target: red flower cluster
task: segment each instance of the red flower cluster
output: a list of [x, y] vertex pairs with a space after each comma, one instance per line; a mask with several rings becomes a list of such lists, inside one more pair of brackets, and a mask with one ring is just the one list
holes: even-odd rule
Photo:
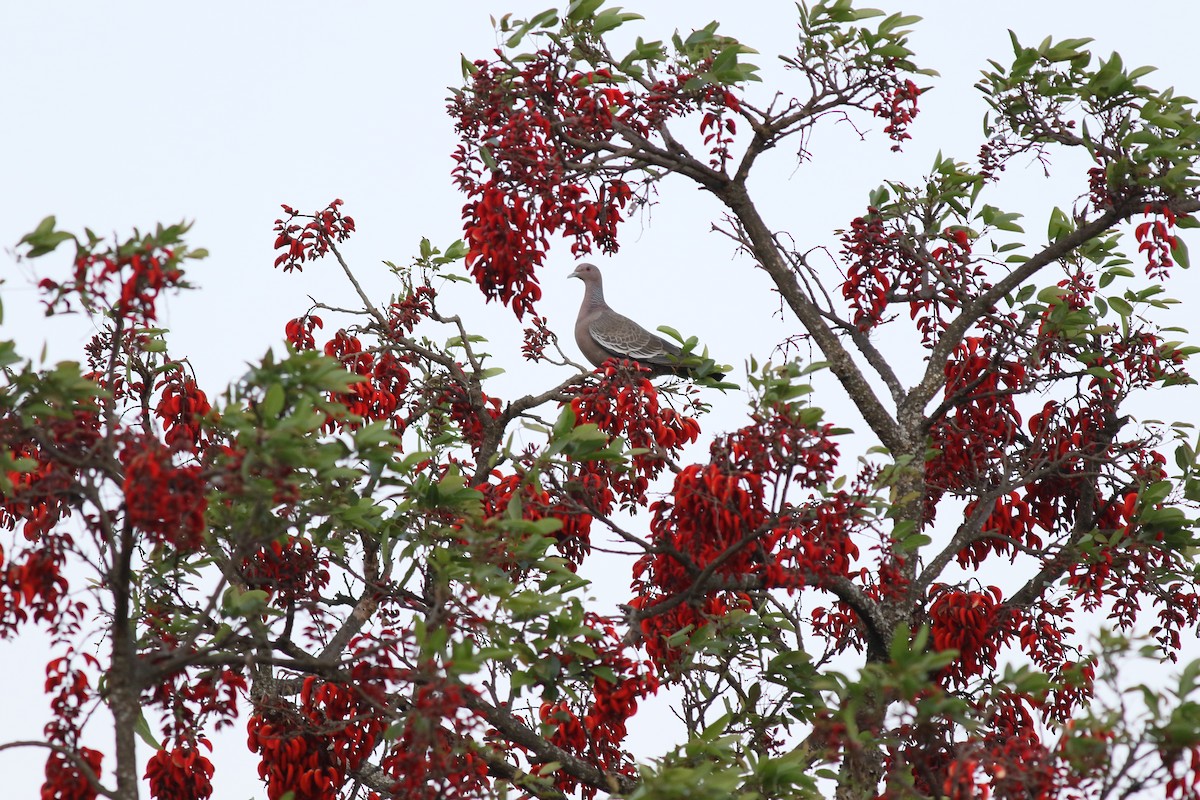
[[281, 708], [261, 709], [251, 717], [248, 726], [250, 750], [261, 755], [259, 774], [266, 784], [268, 799], [279, 800], [290, 792], [293, 800], [334, 800], [345, 783], [348, 772], [359, 768], [378, 744], [387, 725], [372, 702], [356, 688], [339, 683], [323, 682], [309, 675], [303, 681], [299, 706], [295, 710]]
[[[635, 606], [644, 610], [650, 608], [659, 600], [688, 590], [704, 575], [736, 578], [760, 572], [770, 556], [761, 542], [769, 533], [762, 526], [769, 513], [764, 501], [762, 475], [749, 471], [730, 471], [715, 463], [706, 466], [690, 464], [677, 475], [670, 500], [652, 504], [651, 537], [655, 548], [636, 562], [634, 568]], [[642, 620], [642, 628], [647, 640], [647, 650], [658, 664], [670, 664], [676, 656], [664, 641], [686, 625], [700, 627], [707, 623], [708, 609], [685, 606], [675, 606], [676, 612], [670, 618], [655, 614]], [[701, 594], [707, 597], [721, 595], [720, 591], [710, 590]]]
[[[274, 265], [278, 267], [282, 265], [285, 272], [302, 269], [302, 265], [305, 260], [311, 261], [324, 256], [329, 250], [332, 244], [346, 241], [355, 230], [354, 220], [342, 214], [340, 208], [345, 203], [337, 198], [324, 209], [314, 214], [302, 214], [287, 205], [281, 205], [288, 219], [275, 219], [277, 237], [274, 243], [274, 249], [283, 251], [276, 257]], [[296, 219], [306, 219], [311, 220], [301, 226]]]
[[[847, 577], [860, 552], [851, 535], [863, 511], [865, 498], [845, 492], [821, 493], [837, 467], [838, 453], [831, 426], [807, 420], [804, 409], [779, 408], [768, 417], [714, 442], [710, 464], [685, 467], [677, 476], [670, 500], [652, 504], [651, 539], [655, 549], [635, 562], [634, 607], [650, 613], [641, 621], [649, 652], [659, 665], [671, 665], [679, 654], [664, 641], [687, 626], [701, 627], [713, 616], [743, 602], [740, 593], [718, 589], [697, 593], [702, 600], [684, 604], [672, 603], [669, 598], [692, 589], [697, 579], [759, 577], [761, 587], [795, 589], [808, 585], [821, 586], [834, 577]], [[812, 493], [810, 500], [771, 511], [766, 496], [785, 496], [790, 483]]]
[[894, 302], [906, 302], [925, 345], [930, 346], [946, 323], [943, 315], [956, 312], [964, 297], [986, 289], [982, 268], [970, 266], [971, 242], [969, 233], [963, 228], [948, 228], [941, 233], [941, 243], [930, 250], [928, 257], [919, 255], [914, 245], [907, 241], [908, 234], [895, 223], [889, 224], [876, 208], [869, 206], [867, 215], [852, 220], [850, 230], [842, 235], [842, 254], [848, 263], [846, 279], [840, 290], [852, 309], [852, 321], [861, 331], [867, 331], [884, 322], [888, 306]]
[[314, 328], [323, 328], [323, 320], [315, 315], [307, 314], [301, 317], [291, 320], [286, 324], [285, 333], [286, 339], [292, 347], [298, 351], [305, 350], [316, 350], [316, 344], [313, 334]]
[[524, 341], [522, 347], [522, 354], [525, 359], [535, 362], [541, 361], [544, 357], [545, 348], [556, 340], [555, 334], [547, 327], [547, 320], [543, 317], [534, 315], [531, 319], [532, 326], [524, 330]]
[[[479, 724], [473, 714], [465, 713], [466, 694], [475, 690], [440, 678], [430, 678], [415, 688], [411, 706], [389, 750], [380, 760], [380, 767], [395, 780], [390, 794], [412, 800], [468, 800], [485, 795], [489, 783], [487, 763], [474, 749], [467, 734]], [[370, 800], [381, 800], [379, 795], [371, 793]]]
[[1014, 401], [1014, 393], [1023, 388], [1026, 375], [1025, 366], [1019, 361], [994, 355], [995, 343], [990, 336], [966, 338], [956, 349], [944, 368], [946, 379], [944, 394], [951, 407], [936, 419], [931, 428], [932, 445], [939, 451], [927, 465], [926, 471], [930, 494], [926, 505], [930, 515], [941, 493], [967, 491], [972, 487], [993, 483], [1004, 463], [1008, 447], [1014, 442], [1022, 421]]
[[907, 256], [896, 250], [895, 243], [901, 233], [897, 230], [887, 228], [877, 208], [869, 207], [867, 216], [852, 219], [850, 232], [844, 233], [842, 253], [849, 261], [846, 280], [841, 287], [842, 296], [848, 300], [853, 310], [853, 323], [862, 331], [867, 331], [881, 323], [889, 303], [893, 280], [891, 275], [896, 272], [895, 260], [901, 257], [904, 274], [913, 272]]
[[[599, 179], [587, 185], [564, 181], [569, 162], [587, 159], [584, 147], [567, 143], [568, 137], [582, 141], [604, 140], [613, 134], [614, 110], [627, 105], [624, 91], [604, 85], [608, 79], [600, 73], [563, 75], [550, 52], [544, 51], [516, 71], [503, 64], [476, 63], [471, 88], [457, 96], [450, 107], [458, 132], [469, 144], [460, 145], [453, 158], [458, 162], [453, 173], [457, 186], [471, 198], [463, 210], [468, 266], [487, 299], [497, 298], [511, 306], [520, 319], [542, 295], [534, 269], [542, 265], [553, 232], [573, 238], [572, 252], [577, 255], [591, 252], [593, 242], [609, 253], [616, 249], [615, 232], [631, 190], [621, 179]], [[555, 121], [570, 127], [565, 137], [555, 131]]]
[[70, 585], [61, 572], [65, 557], [63, 548], [71, 543], [66, 533], [56, 536], [46, 536], [39, 542], [39, 546], [24, 550], [23, 560], [6, 562], [0, 549], [0, 622], [0, 638], [11, 638], [20, 626], [30, 619], [57, 625], [64, 610], [64, 601]]
[[734, 141], [737, 131], [735, 119], [725, 115], [726, 108], [735, 112], [740, 109], [740, 102], [731, 92], [725, 91], [718, 93], [714, 91], [710, 93], [710, 98], [715, 95], [721, 101], [703, 115], [700, 125], [700, 132], [704, 137], [704, 143], [710, 147], [711, 158], [709, 164], [715, 169], [724, 170], [731, 156], [730, 147]]
[[521, 63], [475, 61], [470, 85], [453, 99], [449, 108], [464, 143], [455, 151], [454, 181], [470, 199], [463, 209], [468, 266], [484, 295], [510, 305], [519, 318], [532, 311], [541, 294], [535, 271], [543, 265], [552, 233], [572, 239], [572, 253], [577, 256], [592, 252], [594, 245], [606, 253], [617, 250], [616, 231], [635, 189], [623, 179], [630, 165], [595, 160], [596, 145], [614, 140], [621, 128], [649, 138], [664, 119], [707, 107], [700, 125], [718, 169], [725, 164], [736, 125], [722, 115], [726, 109], [739, 110], [738, 100], [718, 83], [692, 82], [693, 75], [678, 72], [642, 91], [634, 83], [619, 83], [607, 69], [581, 72], [567, 42], [554, 43]]
[[[818, 606], [811, 611], [810, 618], [814, 631], [829, 643], [832, 652], [841, 653], [851, 649], [862, 652], [866, 645], [866, 631], [857, 612], [844, 602], [838, 601], [828, 607]], [[884, 600], [896, 600], [904, 595], [909, 585], [907, 578], [902, 571], [903, 559], [896, 554], [894, 542], [889, 541], [870, 548], [878, 554], [873, 573], [870, 568], [860, 569], [856, 577], [863, 581], [862, 594], [873, 602]]]
[[793, 511], [791, 524], [775, 527], [762, 545], [772, 556], [763, 569], [766, 586], [793, 590], [806, 585], [822, 587], [835, 577], [850, 577], [852, 568], [859, 556], [859, 549], [850, 536], [863, 513], [863, 497], [840, 491]]
[[[53, 752], [48, 756], [45, 768], [45, 778], [40, 795], [43, 800], [96, 800], [98, 793], [95, 787], [74, 760], [59, 752]], [[83, 746], [73, 753], [84, 763], [95, 777], [99, 777], [103, 756], [101, 752]]]
[[[48, 742], [56, 745], [73, 754], [90, 769], [93, 779], [99, 779], [103, 753], [79, 745], [79, 730], [94, 694], [86, 673], [73, 665], [74, 651], [69, 649], [66, 655], [52, 659], [46, 666], [45, 692], [52, 696], [51, 705], [53, 717], [44, 730]], [[50, 800], [95, 800], [98, 794], [94, 785], [75, 760], [58, 751], [51, 751], [47, 759], [41, 797]], [[92, 669], [98, 668], [98, 660], [85, 653], [77, 655]]]
[[[589, 645], [595, 652], [595, 666], [614, 674], [614, 681], [596, 675], [593, 681], [591, 701], [577, 712], [567, 700], [543, 703], [539, 712], [540, 721], [552, 728], [550, 741], [557, 746], [607, 771], [635, 775], [635, 764], [620, 747], [627, 735], [627, 723], [636, 713], [639, 700], [656, 692], [659, 682], [651, 662], [641, 662], [626, 655], [627, 646], [610, 621], [589, 612], [586, 623], [601, 636], [598, 640], [590, 640]], [[566, 794], [578, 788], [582, 797], [591, 800], [598, 790], [594, 787], [582, 785], [565, 773], [558, 772], [555, 786]]]
[[1113, 207], [1114, 203], [1114, 196], [1108, 183], [1107, 170], [1103, 165], [1088, 169], [1089, 205], [1094, 212], [1101, 213]]
[[86, 303], [95, 303], [98, 299], [118, 317], [139, 326], [148, 327], [157, 319], [156, 304], [158, 296], [165, 289], [184, 286], [184, 273], [174, 249], [160, 246], [148, 238], [133, 245], [99, 251], [80, 245], [75, 259], [73, 280], [63, 284], [44, 278], [38, 287], [51, 296], [45, 301], [48, 314], [60, 308], [69, 309], [71, 296], [77, 296]]
[[[212, 796], [212, 777], [215, 771], [212, 762], [194, 746], [183, 745], [170, 749], [160, 749], [148, 760], [145, 775], [149, 785], [150, 797], [159, 800], [205, 800]], [[211, 751], [211, 744], [201, 738], [202, 743]]]
[[419, 285], [403, 298], [393, 303], [389, 310], [389, 324], [393, 332], [403, 335], [411, 334], [416, 325], [431, 314], [436, 291], [428, 285]]
[[906, 130], [919, 112], [917, 102], [921, 91], [911, 80], [907, 79], [902, 82], [897, 81], [895, 85], [880, 92], [881, 100], [876, 103], [872, 110], [875, 116], [889, 121], [883, 132], [896, 143], [890, 148], [894, 151], [901, 150], [902, 142], [912, 137]]
[[997, 653], [1006, 640], [1000, 633], [1008, 615], [1001, 610], [1002, 591], [996, 587], [990, 587], [985, 591], [965, 591], [941, 584], [934, 584], [929, 591], [930, 604], [928, 609], [933, 647], [935, 651], [958, 650], [958, 655], [954, 662], [942, 670], [938, 678], [950, 685], [964, 686], [970, 677], [983, 674], [984, 669], [995, 669]]
[[573, 565], [577, 567], [590, 552], [590, 532], [592, 516], [585, 511], [555, 498], [548, 492], [535, 486], [528, 477], [516, 474], [503, 476], [498, 472], [493, 472], [494, 481], [476, 487], [484, 496], [484, 517], [488, 519], [500, 518], [505, 514], [514, 497], [519, 497], [522, 519], [534, 521], [550, 517], [558, 519], [563, 526], [553, 534], [557, 542], [557, 550]]
[[161, 392], [154, 414], [163, 422], [165, 442], [176, 449], [195, 452], [202, 442], [201, 420], [212, 410], [206, 395], [198, 386], [193, 379], [184, 375], [182, 369], [175, 369], [168, 372], [159, 385]]
[[364, 351], [360, 339], [340, 329], [324, 347], [325, 354], [337, 359], [350, 371], [363, 376], [363, 380], [352, 385], [344, 392], [331, 393], [330, 400], [345, 406], [348, 412], [359, 419], [341, 420], [329, 420], [331, 426], [336, 424], [353, 429], [365, 422], [394, 418], [410, 382], [410, 373], [395, 355], [386, 352], [377, 357]]
[[13, 485], [12, 494], [0, 498], [0, 526], [13, 531], [18, 523], [22, 523], [24, 537], [30, 541], [35, 541], [52, 530], [59, 521], [71, 513], [67, 498], [76, 478], [76, 472], [71, 463], [76, 452], [84, 452], [97, 438], [97, 418], [94, 412], [76, 411], [70, 420], [64, 419], [47, 420], [44, 424], [58, 451], [68, 458], [56, 458], [29, 439], [9, 450], [15, 459], [31, 459], [37, 464], [27, 471], [11, 471], [6, 475]]
[[254, 555], [245, 559], [242, 564], [242, 575], [249, 587], [267, 591], [278, 604], [285, 606], [301, 601], [318, 599], [330, 578], [327, 561], [317, 553], [312, 543], [306, 538], [289, 535], [284, 539], [275, 539], [259, 548]]
[[1108, 438], [1107, 401], [1102, 399], [1073, 407], [1050, 401], [1037, 413], [1030, 417], [1028, 428], [1033, 440], [1033, 463], [1056, 465], [1053, 473], [1030, 484], [1024, 496], [1035, 521], [1046, 530], [1053, 530], [1056, 524], [1072, 524], [1079, 513], [1093, 513], [1096, 502], [1103, 502], [1102, 498], [1093, 498], [1093, 508], [1084, 509], [1079, 506], [1087, 487], [1087, 474], [1095, 468], [1096, 461], [1110, 451], [1112, 443]]
[[1168, 275], [1170, 267], [1174, 265], [1172, 253], [1176, 243], [1175, 229], [1176, 217], [1168, 205], [1163, 204], [1157, 208], [1152, 204], [1147, 204], [1143, 214], [1152, 218], [1137, 225], [1135, 229], [1135, 237], [1139, 243], [1139, 252], [1144, 253], [1147, 259], [1146, 274], [1152, 278], [1165, 279]]
[[[247, 679], [237, 670], [226, 668], [211, 668], [199, 674], [186, 669], [175, 671], [149, 690], [149, 704], [162, 709], [164, 736], [174, 740], [182, 747], [195, 747], [197, 732], [205, 730], [211, 720], [216, 731], [232, 726], [239, 717], [239, 701], [248, 691]], [[168, 609], [156, 603], [147, 613], [146, 627], [155, 646], [145, 658], [152, 664], [166, 660], [177, 654], [180, 644], [172, 626], [178, 622], [168, 616]]]
[[[472, 403], [467, 391], [463, 386], [457, 383], [451, 383], [439, 396], [438, 403], [440, 407], [457, 427], [461, 438], [476, 450], [483, 444], [484, 431], [484, 421], [479, 409]], [[492, 420], [500, 416], [501, 399], [481, 393], [482, 413]]]
[[[985, 532], [995, 532], [998, 536], [976, 539], [956, 555], [960, 565], [978, 567], [992, 554], [1009, 554], [1014, 560], [1022, 547], [1036, 550], [1042, 547], [1042, 540], [1034, 530], [1036, 522], [1028, 502], [1018, 492], [1014, 491], [1002, 495], [995, 500], [993, 509], [983, 523], [981, 530]], [[979, 501], [971, 500], [964, 510], [965, 517], [973, 516]]]
[[835, 426], [810, 424], [803, 419], [803, 410], [780, 408], [766, 418], [755, 417], [754, 423], [713, 442], [711, 448], [713, 460], [724, 460], [733, 468], [759, 474], [765, 479], [783, 485], [794, 482], [804, 489], [817, 488], [833, 479], [839, 456], [838, 445], [831, 439]]
[[205, 513], [208, 505], [206, 483], [200, 466], [174, 466], [168, 449], [152, 437], [138, 437], [127, 442], [120, 453], [126, 471], [122, 485], [125, 497], [125, 510], [131, 523], [158, 543], [168, 544], [188, 553], [200, 547], [205, 529]]
[[1194, 800], [1200, 796], [1200, 745], [1193, 745], [1186, 747], [1166, 747], [1162, 755], [1163, 764], [1170, 776], [1164, 786], [1166, 798], [1179, 798], [1183, 800]]
[[647, 450], [632, 456], [632, 473], [617, 473], [605, 462], [591, 462], [581, 466], [584, 472], [599, 476], [628, 504], [645, 504], [649, 482], [659, 475], [666, 464], [661, 451], [672, 454], [698, 438], [701, 429], [697, 421], [660, 404], [657, 391], [644, 370], [636, 365], [610, 360], [593, 373], [594, 381], [586, 383], [571, 402], [577, 425], [592, 424], [611, 436], [623, 436], [631, 448]]

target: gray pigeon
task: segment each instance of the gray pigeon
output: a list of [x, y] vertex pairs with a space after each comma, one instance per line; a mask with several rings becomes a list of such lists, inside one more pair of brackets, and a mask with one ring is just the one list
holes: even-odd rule
[[[586, 359], [598, 367], [610, 358], [633, 361], [648, 369], [656, 376], [671, 374], [693, 377], [692, 370], [678, 363], [684, 354], [679, 347], [648, 331], [633, 321], [609, 308], [604, 298], [601, 272], [594, 264], [582, 263], [567, 277], [579, 278], [585, 285], [585, 292], [575, 327], [575, 340]], [[711, 372], [707, 374], [718, 381], [724, 378], [723, 373]]]

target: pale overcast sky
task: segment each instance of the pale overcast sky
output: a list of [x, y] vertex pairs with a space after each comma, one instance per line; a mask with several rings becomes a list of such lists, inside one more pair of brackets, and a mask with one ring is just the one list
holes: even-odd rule
[[[488, 17], [511, 11], [525, 17], [550, 5], [550, 1], [403, 3], [256, 2], [252, 3], [38, 3], [0, 0], [0, 137], [0, 255], [4, 317], [0, 336], [17, 338], [29, 357], [46, 345], [52, 359], [77, 358], [90, 333], [78, 320], [45, 320], [37, 306], [29, 264], [15, 265], [10, 250], [42, 217], [55, 213], [64, 229], [125, 234], [132, 228], [195, 219], [190, 242], [213, 253], [189, 274], [200, 289], [169, 300], [163, 317], [175, 356], [189, 356], [209, 394], [217, 393], [270, 347], [281, 349], [284, 322], [308, 310], [308, 294], [335, 305], [357, 304], [333, 263], [318, 263], [290, 276], [272, 270], [272, 224], [283, 202], [308, 211], [341, 197], [359, 232], [345, 250], [363, 283], [381, 300], [394, 290], [380, 261], [407, 262], [424, 235], [442, 246], [459, 237], [462, 200], [450, 184], [452, 126], [444, 111], [447, 88], [459, 82], [460, 54], [486, 58], [497, 42]], [[831, 231], [863, 212], [868, 191], [886, 179], [916, 181], [938, 152], [970, 161], [979, 149], [984, 106], [972, 87], [988, 57], [1003, 62], [1010, 56], [1007, 28], [1032, 45], [1045, 37], [1095, 37], [1095, 53], [1121, 52], [1127, 64], [1153, 64], [1161, 70], [1147, 80], [1195, 97], [1200, 91], [1195, 55], [1200, 6], [1189, 2], [957, 2], [874, 0], [866, 5], [925, 16], [911, 39], [920, 64], [939, 70], [902, 154], [894, 155], [877, 132], [862, 143], [846, 126], [826, 125], [810, 143], [814, 161], [798, 166], [789, 152], [779, 152], [756, 183], [769, 223], [794, 234], [802, 249], [837, 242]], [[604, 261], [610, 303], [651, 328], [663, 323], [702, 338], [741, 382], [743, 361], [752, 353], [763, 359], [777, 341], [798, 330], [791, 319], [774, 319], [765, 280], [708, 228], [719, 211], [712, 200], [681, 182], [666, 187], [660, 205], [624, 228], [620, 256]], [[723, 31], [758, 49], [768, 88], [781, 74], [775, 55], [788, 52], [796, 36], [792, 2], [629, 2], [623, 6], [648, 18], [629, 27], [631, 34], [659, 40], [719, 18]], [[27, 643], [0, 646], [7, 686], [0, 740], [37, 737], [46, 718], [41, 651]], [[520, 330], [506, 309], [469, 306], [468, 316], [493, 342], [492, 351], [511, 372], [494, 385], [503, 398], [553, 384], [562, 377], [550, 368], [519, 365]], [[1044, 180], [1037, 165], [1011, 165], [1008, 209], [1025, 212], [1031, 237], [1042, 233], [1050, 205], [1069, 206], [1083, 188], [1080, 172], [1063, 169], [1063, 182]], [[563, 279], [575, 264], [566, 249], [551, 254], [540, 310], [575, 353], [569, 334], [582, 287]], [[262, 796], [240, 729], [215, 756], [218, 798]], [[0, 752], [8, 798], [36, 797], [44, 758], [42, 751]], [[715, 397], [706, 433], [740, 426], [744, 396]], [[1181, 325], [1200, 307], [1200, 287], [1192, 274], [1180, 273], [1167, 293], [1185, 300]], [[1163, 397], [1160, 418], [1187, 418], [1196, 404], [1191, 390]], [[818, 400], [835, 423], [856, 423], [844, 401], [835, 396]], [[663, 751], [649, 722], [637, 726], [648, 756]], [[40, 279], [66, 263], [44, 259], [33, 264]]]

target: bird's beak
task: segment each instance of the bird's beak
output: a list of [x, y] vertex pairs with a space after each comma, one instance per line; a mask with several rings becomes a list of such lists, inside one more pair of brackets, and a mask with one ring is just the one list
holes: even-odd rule
[[581, 279], [579, 273], [578, 275], [578, 270], [575, 270], [567, 276], [569, 278], [567, 279], [573, 278], [577, 278]]

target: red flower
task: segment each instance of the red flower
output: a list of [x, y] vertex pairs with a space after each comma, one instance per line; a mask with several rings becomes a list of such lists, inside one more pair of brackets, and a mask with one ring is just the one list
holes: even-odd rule
[[192, 551], [200, 546], [205, 528], [206, 496], [207, 487], [199, 466], [174, 466], [170, 454], [163, 445], [147, 436], [127, 443], [121, 453], [125, 468], [125, 476], [122, 484], [125, 497], [125, 510], [131, 523], [158, 543], [169, 544], [183, 551]]
[[[211, 779], [214, 773], [214, 767], [208, 758], [200, 754], [194, 746], [180, 746], [170, 750], [160, 749], [148, 760], [145, 775], [149, 785], [151, 798], [166, 800], [204, 800], [212, 796], [212, 786]], [[206, 746], [208, 741], [201, 740]]]
[[[281, 206], [289, 217], [275, 220], [276, 239], [273, 248], [283, 251], [275, 258], [275, 267], [283, 266], [284, 271], [302, 270], [303, 261], [321, 258], [330, 250], [333, 244], [346, 241], [355, 229], [354, 219], [340, 213], [343, 200], [335, 199], [324, 209], [314, 214], [305, 215], [286, 205]], [[300, 226], [295, 219], [307, 219], [311, 221]]]

